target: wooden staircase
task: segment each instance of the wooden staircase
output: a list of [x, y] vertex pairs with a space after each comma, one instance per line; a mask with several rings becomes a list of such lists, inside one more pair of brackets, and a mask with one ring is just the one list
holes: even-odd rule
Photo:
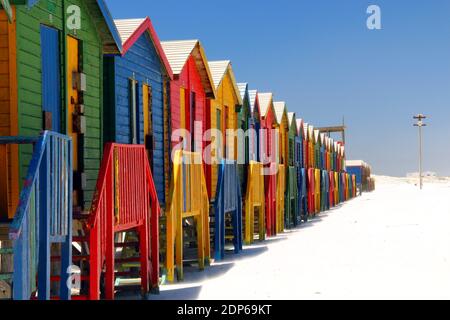
[[210, 214], [211, 228], [213, 231], [212, 240], [214, 251], [214, 257], [216, 261], [224, 259], [225, 253], [225, 247], [227, 242], [232, 244], [234, 248], [234, 253], [239, 253], [242, 249], [242, 204], [242, 197], [240, 187], [239, 175], [237, 162], [233, 160], [227, 160], [223, 159], [219, 167], [219, 174], [217, 186], [216, 197], [214, 202], [212, 214]]
[[[23, 145], [33, 145], [33, 151], [27, 174], [20, 195], [20, 199], [12, 221], [0, 224], [0, 240], [1, 246], [0, 253], [2, 266], [0, 266], [1, 280], [0, 286], [7, 289], [1, 292], [9, 291], [9, 298], [16, 300], [27, 300], [35, 298], [42, 300], [49, 300], [52, 292], [50, 271], [58, 266], [60, 270], [65, 270], [69, 267], [71, 258], [72, 214], [71, 206], [72, 186], [72, 142], [70, 137], [46, 131], [39, 137], [0, 137], [0, 147]], [[65, 285], [68, 275], [64, 272], [60, 272], [61, 286], [55, 288], [63, 299], [70, 299], [69, 288]], [[50, 254], [51, 249], [58, 253], [61, 259], [57, 262], [52, 260]]]
[[[75, 250], [72, 259], [73, 264], [77, 269], [73, 277], [76, 287], [72, 292], [72, 300], [97, 300], [101, 298], [113, 300], [117, 291], [126, 289], [120, 282], [126, 282], [125, 287], [141, 288], [141, 292], [144, 296], [151, 292], [159, 292], [159, 221], [160, 209], [152, 176], [146, 152], [144, 146], [132, 145], [107, 144], [105, 150], [92, 206], [89, 212], [75, 212], [74, 217], [74, 227], [75, 233], [72, 239], [72, 243]], [[54, 277], [53, 281], [59, 281], [59, 277]]]
[[184, 280], [183, 263], [193, 255], [186, 256], [185, 248], [188, 247], [190, 251], [196, 250], [197, 256], [198, 268], [201, 270], [210, 263], [210, 242], [209, 217], [209, 200], [207, 192], [206, 183], [202, 162], [202, 154], [178, 150], [175, 154], [173, 162], [173, 173], [170, 190], [170, 198], [167, 207], [164, 227], [166, 231], [165, 270], [168, 282], [173, 282], [175, 278], [175, 271], [178, 281]]
[[253, 243], [255, 238], [255, 233], [260, 241], [265, 240], [266, 231], [265, 222], [265, 199], [264, 186], [263, 165], [257, 162], [251, 161], [249, 165], [248, 172], [247, 186], [245, 200], [245, 212], [243, 216], [244, 234], [244, 240], [245, 244], [249, 245]]

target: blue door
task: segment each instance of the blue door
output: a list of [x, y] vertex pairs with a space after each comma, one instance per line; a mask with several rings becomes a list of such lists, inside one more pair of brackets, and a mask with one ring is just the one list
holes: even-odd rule
[[42, 62], [42, 102], [44, 114], [44, 129], [50, 129], [56, 132], [61, 132], [61, 93], [60, 70], [60, 57], [59, 30], [42, 25], [40, 30], [41, 38]]

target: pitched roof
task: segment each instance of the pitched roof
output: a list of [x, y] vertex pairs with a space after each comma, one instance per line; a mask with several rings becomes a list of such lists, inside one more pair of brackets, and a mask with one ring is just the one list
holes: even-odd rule
[[231, 61], [227, 60], [223, 60], [225, 61], [211, 61], [210, 60], [209, 65], [216, 90], [219, 87], [225, 75], [229, 65], [230, 65]]
[[[139, 27], [144, 23], [145, 19], [146, 18], [141, 18], [139, 19], [115, 19], [114, 21], [120, 36], [122, 43], [122, 44], [126, 43]], [[125, 52], [125, 47], [124, 50]]]
[[314, 126], [310, 125], [308, 125], [308, 131], [309, 139], [310, 141], [314, 141]]
[[248, 83], [237, 83], [237, 86], [239, 90], [241, 97], [242, 100], [246, 99], [245, 98], [245, 96], [248, 90]]
[[297, 124], [298, 134], [300, 135], [301, 132], [301, 135], [304, 135], [304, 132], [299, 131], [302, 130], [304, 130], [304, 124], [303, 119], [296, 119]]
[[233, 71], [232, 72], [231, 61], [227, 60], [221, 61], [209, 61], [209, 67], [211, 71], [212, 77], [216, 90], [217, 90], [225, 76], [228, 73], [231, 79], [235, 94], [239, 104], [242, 104], [242, 100], [239, 89], [238, 89]]
[[126, 54], [127, 52], [144, 33], [148, 32], [161, 61], [165, 68], [167, 73], [172, 80], [173, 76], [172, 70], [165, 53], [161, 45], [161, 43], [158, 37], [149, 17], [138, 19], [120, 19], [114, 20], [116, 26], [121, 39], [122, 45], [122, 56]]
[[200, 75], [203, 86], [206, 93], [210, 98], [215, 98], [216, 93], [215, 86], [206, 56], [206, 55], [200, 41], [196, 39], [192, 40], [163, 41], [161, 44], [174, 74], [175, 79], [181, 74], [190, 56], [193, 56], [194, 60], [195, 60], [197, 69]]
[[258, 93], [258, 99], [261, 113], [261, 117], [266, 117], [271, 106], [273, 110], [273, 94], [271, 93]]
[[314, 132], [314, 137], [316, 142], [321, 142], [320, 137], [320, 131], [317, 129], [315, 129]]
[[283, 116], [287, 113], [286, 104], [285, 102], [274, 102], [274, 108], [278, 124], [282, 124], [281, 123], [283, 120]]
[[295, 119], [296, 117], [295, 118], [295, 113], [293, 112], [288, 112], [288, 118], [289, 126], [291, 126], [294, 122], [297, 127], [297, 123]]
[[309, 125], [308, 123], [304, 123], [304, 136], [306, 140], [309, 140]]
[[295, 129], [295, 136], [299, 135], [298, 134], [298, 128], [295, 113], [293, 112], [289, 112], [288, 114], [289, 130], [289, 132], [294, 125]]
[[[249, 96], [251, 112], [254, 113], [255, 111], [255, 110], [257, 99], [258, 94], [257, 90], [249, 90]], [[259, 102], [258, 104], [258, 108], [257, 112], [259, 112]]]

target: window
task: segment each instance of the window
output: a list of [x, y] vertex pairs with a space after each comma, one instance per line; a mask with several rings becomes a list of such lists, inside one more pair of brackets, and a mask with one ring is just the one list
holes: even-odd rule
[[139, 131], [138, 124], [139, 114], [138, 105], [139, 107], [138, 98], [138, 82], [134, 79], [130, 79], [129, 81], [130, 113], [130, 140], [131, 144], [139, 144]]
[[142, 88], [143, 102], [144, 131], [144, 142], [147, 152], [151, 167], [153, 169], [153, 158], [154, 144], [153, 125], [152, 100], [153, 102], [152, 95], [152, 88], [150, 85], [144, 84]]

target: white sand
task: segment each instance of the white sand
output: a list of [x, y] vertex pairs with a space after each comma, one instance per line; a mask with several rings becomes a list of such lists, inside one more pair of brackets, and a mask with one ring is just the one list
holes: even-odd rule
[[215, 264], [203, 272], [186, 272], [186, 283], [163, 286], [161, 294], [150, 299], [363, 299], [450, 299], [450, 180], [428, 181], [422, 193], [412, 184], [413, 180], [384, 177], [377, 177], [377, 192], [361, 197], [322, 215], [311, 223], [261, 244], [245, 248], [245, 252], [237, 256], [230, 254], [223, 263]]

